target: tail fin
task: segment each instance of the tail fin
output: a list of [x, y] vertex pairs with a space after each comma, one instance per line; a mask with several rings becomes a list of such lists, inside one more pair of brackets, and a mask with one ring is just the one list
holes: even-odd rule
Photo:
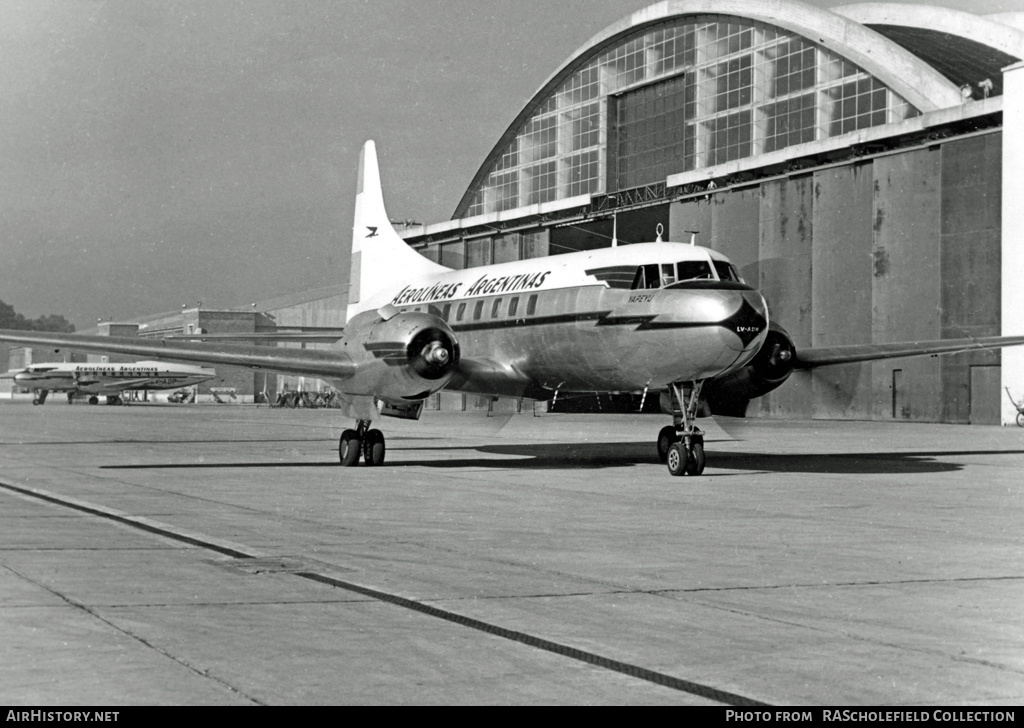
[[361, 151], [352, 238], [348, 318], [370, 307], [372, 299], [384, 288], [395, 283], [397, 278], [413, 278], [419, 275], [444, 272], [449, 269], [432, 262], [409, 247], [393, 228], [385, 210], [374, 141], [366, 141]]

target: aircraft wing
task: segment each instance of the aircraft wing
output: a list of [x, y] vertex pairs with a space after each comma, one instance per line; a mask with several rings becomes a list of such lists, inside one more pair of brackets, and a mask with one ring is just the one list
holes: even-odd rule
[[297, 349], [265, 346], [249, 346], [161, 339], [64, 334], [15, 330], [0, 330], [0, 341], [48, 349], [67, 348], [79, 350], [148, 357], [189, 362], [228, 365], [300, 375], [339, 380], [347, 379], [355, 373], [355, 366], [347, 355], [338, 351]]
[[826, 366], [871, 361], [895, 358], [959, 353], [975, 350], [992, 350], [1004, 347], [1024, 344], [1024, 336], [986, 337], [859, 345], [848, 345], [832, 347], [817, 347], [797, 350], [794, 365], [794, 369], [810, 369]]
[[238, 341], [321, 343], [334, 343], [343, 337], [342, 331], [320, 333], [316, 332], [296, 331], [297, 332], [239, 333], [213, 334], [169, 334], [162, 337], [167, 340], [186, 341]]

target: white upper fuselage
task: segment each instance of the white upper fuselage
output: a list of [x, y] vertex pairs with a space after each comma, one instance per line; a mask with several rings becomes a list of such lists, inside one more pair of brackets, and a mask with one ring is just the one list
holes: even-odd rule
[[127, 390], [168, 389], [194, 385], [216, 377], [215, 369], [205, 367], [156, 361], [140, 361], [128, 363], [35, 363], [13, 373], [15, 382], [20, 386], [37, 390], [60, 391], [71, 391], [93, 394], [115, 393]]

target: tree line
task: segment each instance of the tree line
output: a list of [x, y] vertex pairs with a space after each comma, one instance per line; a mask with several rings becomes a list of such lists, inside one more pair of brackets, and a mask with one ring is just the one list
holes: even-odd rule
[[0, 300], [0, 329], [11, 329], [71, 333], [75, 331], [75, 326], [61, 315], [50, 314], [41, 316], [35, 319], [30, 319], [15, 311], [12, 306]]

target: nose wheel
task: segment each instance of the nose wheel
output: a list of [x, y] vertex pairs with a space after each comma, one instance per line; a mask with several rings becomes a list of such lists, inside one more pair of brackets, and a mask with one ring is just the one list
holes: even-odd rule
[[662, 428], [657, 439], [657, 449], [660, 460], [666, 464], [671, 475], [676, 476], [702, 474], [706, 464], [703, 434], [694, 423], [700, 403], [700, 394], [704, 381], [696, 381], [689, 387], [689, 397], [683, 383], [673, 383], [671, 387], [673, 398], [673, 413], [674, 425]]
[[339, 441], [339, 456], [340, 464], [345, 467], [358, 465], [360, 457], [367, 466], [377, 466], [383, 464], [386, 450], [385, 437], [379, 429], [369, 429], [370, 421], [361, 420], [357, 424], [357, 429], [346, 429], [342, 434]]

